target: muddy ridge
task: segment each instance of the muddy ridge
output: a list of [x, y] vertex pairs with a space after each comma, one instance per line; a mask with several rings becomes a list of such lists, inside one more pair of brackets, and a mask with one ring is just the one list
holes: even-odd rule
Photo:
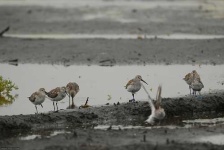
[[[45, 126], [51, 128], [51, 124], [56, 124], [63, 128], [67, 127], [72, 126], [72, 128], [79, 127], [88, 127], [92, 128], [93, 126], [100, 125], [144, 125], [144, 122], [151, 113], [150, 108], [148, 102], [139, 102], [135, 103], [122, 103], [118, 105], [114, 104], [115, 105], [104, 106], [76, 109], [74, 111], [66, 110], [62, 110], [58, 113], [54, 113], [52, 112], [40, 114], [26, 115], [0, 116], [0, 131], [6, 130], [17, 129], [31, 129]], [[177, 98], [164, 98], [162, 103], [163, 109], [164, 107], [166, 113], [166, 117], [162, 124], [169, 124], [170, 120], [175, 120], [181, 123], [182, 119], [210, 118], [214, 117], [222, 117], [224, 110], [224, 92], [218, 92], [220, 93], [203, 95], [200, 97], [194, 97], [190, 96]]]

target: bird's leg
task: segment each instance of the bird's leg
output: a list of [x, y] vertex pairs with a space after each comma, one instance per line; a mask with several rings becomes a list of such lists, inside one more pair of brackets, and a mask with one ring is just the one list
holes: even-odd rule
[[134, 94], [132, 94], [133, 98], [133, 102], [135, 102]]
[[55, 112], [55, 105], [53, 101], [54, 110]]
[[70, 106], [70, 94], [69, 96], [69, 108]]
[[191, 88], [189, 84], [190, 96], [191, 94]]
[[56, 101], [57, 111], [55, 112], [58, 112], [58, 106]]
[[42, 108], [44, 107], [42, 106], [44, 105], [40, 104]]
[[129, 102], [135, 102], [134, 93], [132, 93], [133, 99], [129, 100]]
[[197, 91], [193, 90], [193, 95], [196, 96], [196, 92]]
[[75, 106], [74, 103], [74, 97], [72, 95], [72, 105], [70, 106], [74, 107]]
[[38, 113], [37, 106], [35, 104], [35, 107], [38, 115]]

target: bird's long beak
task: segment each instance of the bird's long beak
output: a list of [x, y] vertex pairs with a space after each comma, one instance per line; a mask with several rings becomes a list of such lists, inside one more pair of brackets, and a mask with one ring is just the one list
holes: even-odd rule
[[146, 84], [148, 85], [142, 78], [141, 81], [142, 81]]

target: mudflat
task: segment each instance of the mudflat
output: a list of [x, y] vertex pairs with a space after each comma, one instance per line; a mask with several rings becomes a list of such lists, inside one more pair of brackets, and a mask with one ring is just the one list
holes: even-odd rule
[[[223, 54], [224, 39], [215, 37], [215, 35], [224, 35], [224, 12], [224, 2], [216, 0], [205, 1], [192, 1], [188, 0], [178, 1], [106, 1], [95, 0], [91, 1], [38, 1], [34, 0], [26, 2], [16, 1], [4, 1], [0, 2], [0, 31], [10, 26], [9, 30], [0, 39], [0, 63], [7, 63], [14, 60], [19, 63], [37, 63], [71, 65], [90, 65], [112, 66], [117, 65], [184, 64], [213, 64], [224, 64]], [[147, 126], [144, 122], [150, 114], [150, 108], [147, 102], [129, 103], [123, 103], [114, 105], [70, 110], [62, 110], [57, 113], [50, 113], [28, 115], [0, 116], [0, 149], [35, 149], [44, 150], [63, 149], [67, 150], [72, 149], [178, 149], [223, 149], [223, 144], [221, 140], [223, 135], [223, 123], [219, 119], [204, 123], [200, 122], [187, 123], [185, 120], [222, 118], [224, 107], [224, 95], [222, 90], [212, 94], [204, 94], [200, 97], [189, 96], [177, 98], [163, 98], [162, 105], [166, 112], [166, 118], [154, 126]], [[62, 38], [71, 35], [85, 35], [85, 38]], [[137, 38], [126, 36], [124, 38], [111, 38], [115, 35], [133, 35]], [[54, 37], [54, 35], [59, 38], [42, 38], [45, 37]], [[164, 34], [168, 38], [159, 38]], [[173, 34], [177, 34], [176, 38], [172, 38]]]

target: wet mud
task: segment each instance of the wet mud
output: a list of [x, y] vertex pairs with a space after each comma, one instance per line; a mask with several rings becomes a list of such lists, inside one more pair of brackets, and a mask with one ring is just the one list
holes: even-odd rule
[[[137, 39], [106, 39], [102, 38], [66, 39], [35, 39], [27, 38], [23, 39], [4, 36], [3, 33], [0, 38], [0, 63], [8, 63], [16, 66], [21, 63], [60, 64], [67, 66], [74, 65], [97, 65], [101, 66], [161, 64], [191, 64], [195, 65], [208, 64], [224, 64], [223, 54], [224, 39], [160, 39], [156, 35], [167, 35], [179, 33], [202, 35], [223, 35], [224, 31], [223, 9], [224, 3], [218, 0], [198, 1], [185, 0], [181, 1], [114, 1], [100, 1], [96, 0], [90, 1], [62, 1], [66, 3], [46, 1], [12, 1], [8, 2], [3, 0], [0, 4], [0, 32], [9, 26], [10, 28], [5, 34], [85, 34], [89, 35], [106, 34], [135, 34]], [[207, 150], [224, 148], [223, 137], [224, 132], [223, 123], [218, 121], [206, 124], [194, 123], [189, 125], [183, 120], [224, 118], [224, 91], [219, 91], [213, 94], [205, 94], [197, 97], [187, 96], [175, 98], [163, 98], [162, 105], [167, 113], [165, 119], [152, 127], [143, 123], [150, 114], [150, 108], [148, 102], [128, 103], [121, 103], [117, 105], [102, 106], [70, 110], [61, 110], [57, 113], [52, 112], [41, 114], [4, 116], [0, 116], [0, 150], [6, 149], [39, 150], [103, 149], [107, 150], [112, 149], [153, 149], [158, 150], [167, 149], [173, 150], [178, 149]], [[147, 39], [144, 34], [155, 35], [154, 39]], [[101, 125], [109, 126], [105, 129], [99, 129]], [[128, 130], [118, 126], [132, 127]], [[113, 125], [119, 129], [114, 130]]]
[[[199, 149], [209, 149], [213, 147], [221, 149], [222, 146], [211, 144], [204, 142], [197, 142], [197, 137], [216, 134], [223, 131], [223, 124], [219, 124], [215, 126], [210, 127], [199, 124], [189, 127], [191, 128], [184, 127], [185, 124], [183, 120], [203, 119], [224, 117], [224, 92], [218, 92], [214, 94], [206, 94], [198, 97], [190, 96], [175, 98], [163, 98], [162, 106], [165, 108], [166, 116], [163, 121], [157, 123], [154, 127], [159, 126], [161, 128], [149, 129], [131, 129], [133, 130], [118, 128], [118, 130], [113, 130], [111, 126], [133, 126], [152, 127], [144, 123], [144, 122], [150, 114], [150, 108], [148, 102], [144, 101], [135, 103], [124, 103], [111, 105], [85, 108], [70, 110], [62, 110], [57, 113], [52, 112], [41, 114], [25, 115], [3, 116], [0, 117], [0, 133], [1, 145], [19, 147], [23, 149], [29, 149], [34, 144], [42, 143], [41, 146], [37, 146], [36, 149], [87, 149], [134, 149], [138, 147], [142, 149], [146, 148], [155, 148], [162, 149], [166, 147], [169, 149], [173, 149], [186, 148], [190, 146], [195, 146]], [[36, 135], [34, 134], [41, 135], [29, 140], [21, 140], [21, 137], [28, 135]], [[48, 132], [52, 132], [56, 130], [63, 131], [69, 131], [50, 137]], [[102, 125], [108, 125], [107, 130], [93, 129], [96, 127]], [[195, 138], [195, 142], [190, 140], [191, 138]], [[57, 142], [63, 140], [63, 144]], [[169, 126], [174, 126], [174, 128], [169, 128]]]
[[224, 63], [223, 57], [224, 53], [223, 49], [224, 45], [224, 39], [192, 40], [177, 40], [155, 39], [145, 39], [141, 40], [125, 39], [116, 39], [112, 40], [108, 39], [90, 39], [58, 40], [34, 40], [24, 39], [2, 38], [0, 40], [1, 47], [0, 48], [0, 62], [7, 63], [12, 60], [18, 60], [19, 63], [61, 64], [67, 66], [74, 65], [98, 65], [103, 66], [126, 65], [133, 65], [162, 64], [166, 65], [173, 64], [210, 64], [215, 65]]

